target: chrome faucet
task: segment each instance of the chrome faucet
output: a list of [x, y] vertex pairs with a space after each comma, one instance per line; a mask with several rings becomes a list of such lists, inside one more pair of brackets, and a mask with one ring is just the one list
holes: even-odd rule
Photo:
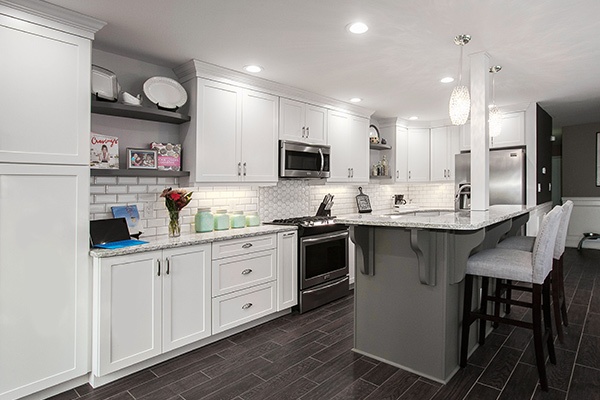
[[[470, 209], [470, 198], [471, 184], [459, 184], [459, 188], [455, 196], [455, 211], [465, 210], [466, 209]], [[468, 192], [464, 192], [467, 188]]]

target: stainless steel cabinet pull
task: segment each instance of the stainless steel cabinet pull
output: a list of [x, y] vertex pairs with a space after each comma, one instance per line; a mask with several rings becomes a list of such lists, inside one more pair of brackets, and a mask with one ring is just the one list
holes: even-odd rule
[[348, 173], [347, 177], [350, 178], [351, 177], [350, 174], [350, 168], [347, 169]]
[[306, 136], [305, 137], [306, 131], [306, 127], [302, 127], [302, 137], [305, 138]]
[[245, 161], [243, 164], [243, 176], [246, 176], [247, 174], [247, 164]]
[[242, 245], [242, 248], [246, 249], [251, 247], [254, 245], [251, 243], [244, 243], [246, 244]]
[[351, 169], [351, 177], [355, 176], [354, 175], [354, 171], [352, 167]]
[[251, 303], [247, 303], [245, 304], [241, 307], [243, 310], [248, 309], [251, 307], [252, 307], [253, 304]]
[[408, 179], [411, 179], [411, 172], [409, 169], [408, 174]]
[[238, 162], [238, 176], [241, 176], [241, 162]]
[[161, 263], [159, 259], [157, 259], [157, 276], [160, 276], [161, 272]]
[[289, 232], [291, 233], [286, 233], [282, 236], [287, 237], [292, 236], [296, 233], [294, 232]]
[[399, 179], [399, 172], [397, 169], [396, 174], [396, 179]]
[[166, 274], [169, 275], [170, 273], [170, 258], [167, 258], [166, 261]]
[[306, 137], [308, 138], [310, 136], [309, 127], [306, 127]]
[[243, 275], [247, 275], [253, 272], [253, 270], [251, 269], [246, 269], [242, 271], [241, 274]]

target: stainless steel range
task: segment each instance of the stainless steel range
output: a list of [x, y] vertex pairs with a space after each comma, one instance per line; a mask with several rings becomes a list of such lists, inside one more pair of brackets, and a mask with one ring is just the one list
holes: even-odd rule
[[348, 226], [335, 224], [331, 216], [309, 216], [304, 217], [274, 220], [271, 224], [286, 225], [298, 225], [298, 248], [299, 258], [298, 262], [299, 276], [299, 312], [303, 313], [349, 294], [349, 280], [348, 245], [349, 235]]

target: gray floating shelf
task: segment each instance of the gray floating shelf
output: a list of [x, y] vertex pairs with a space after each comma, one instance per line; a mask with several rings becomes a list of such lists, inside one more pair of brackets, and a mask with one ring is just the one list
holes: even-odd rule
[[377, 150], [388, 150], [393, 148], [389, 145], [379, 144], [370, 143], [370, 149]]
[[124, 176], [147, 177], [186, 177], [190, 175], [190, 171], [173, 171], [155, 170], [133, 169], [90, 169], [90, 176]]
[[99, 101], [92, 99], [91, 106], [91, 113], [100, 114], [151, 121], [175, 124], [181, 124], [192, 120], [189, 116], [175, 112], [140, 106], [135, 106], [118, 103], [107, 102]]

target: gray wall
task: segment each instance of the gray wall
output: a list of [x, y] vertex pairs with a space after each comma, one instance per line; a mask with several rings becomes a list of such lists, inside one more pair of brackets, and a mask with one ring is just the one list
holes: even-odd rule
[[562, 196], [567, 197], [600, 197], [600, 187], [596, 187], [596, 133], [600, 131], [600, 122], [595, 123], [563, 127], [562, 146], [562, 187], [563, 191]]

